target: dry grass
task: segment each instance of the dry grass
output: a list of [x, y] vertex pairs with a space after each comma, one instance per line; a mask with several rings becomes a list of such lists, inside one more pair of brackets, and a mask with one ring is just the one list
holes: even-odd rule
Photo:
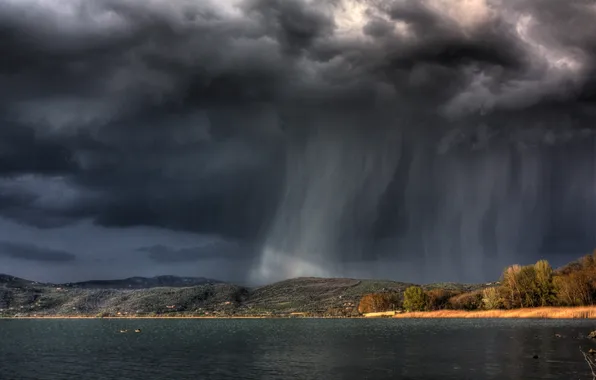
[[396, 313], [395, 311], [387, 311], [385, 312], [377, 312], [365, 313], [362, 315], [366, 318], [370, 318], [387, 317], [391, 317], [397, 314]]
[[585, 306], [583, 307], [551, 307], [529, 308], [506, 310], [491, 310], [475, 311], [453, 310], [445, 310], [425, 312], [415, 312], [396, 314], [394, 318], [525, 318], [548, 319], [579, 319], [596, 318], [596, 306]]

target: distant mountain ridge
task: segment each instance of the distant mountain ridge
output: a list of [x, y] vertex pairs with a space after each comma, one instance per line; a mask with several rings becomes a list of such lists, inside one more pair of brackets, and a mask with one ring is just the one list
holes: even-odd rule
[[36, 282], [24, 279], [10, 275], [0, 273], [0, 286], [4, 285], [6, 288], [6, 286], [15, 287], [20, 287], [34, 284], [38, 284]]
[[95, 280], [62, 284], [66, 287], [72, 287], [90, 289], [144, 289], [160, 287], [189, 287], [201, 285], [223, 283], [222, 281], [201, 277], [183, 277], [167, 275], [152, 277], [132, 277], [123, 279], [111, 280]]
[[133, 277], [121, 279], [107, 280], [92, 280], [79, 282], [59, 283], [45, 283], [32, 281], [9, 275], [4, 274], [0, 274], [0, 284], [5, 284], [11, 286], [23, 286], [36, 284], [69, 288], [92, 289], [146, 289], [160, 287], [170, 287], [174, 288], [185, 287], [190, 287], [209, 284], [219, 284], [224, 282], [222, 281], [201, 277], [183, 277], [170, 275], [166, 275], [151, 277]]

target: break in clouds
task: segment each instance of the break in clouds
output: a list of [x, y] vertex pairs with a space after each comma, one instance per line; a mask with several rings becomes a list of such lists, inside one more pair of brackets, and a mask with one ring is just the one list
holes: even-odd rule
[[[298, 276], [380, 276], [413, 281], [457, 280], [480, 281], [494, 278], [507, 263], [532, 261], [538, 257], [571, 259], [595, 248], [594, 133], [595, 104], [596, 8], [593, 1], [529, 0], [259, 0], [232, 1], [34, 0], [0, 0], [0, 217], [23, 226], [68, 231], [68, 227], [90, 219], [97, 228], [122, 229], [145, 226], [218, 238], [222, 246], [247, 247], [224, 255], [216, 273], [223, 274], [239, 258], [247, 262], [241, 275], [248, 281], [263, 282]], [[135, 257], [144, 252], [155, 267], [171, 261], [192, 265], [202, 256], [215, 257], [218, 250], [201, 246], [171, 247], [139, 241]], [[30, 258], [42, 250], [26, 248]], [[102, 239], [90, 243], [101, 249]]]

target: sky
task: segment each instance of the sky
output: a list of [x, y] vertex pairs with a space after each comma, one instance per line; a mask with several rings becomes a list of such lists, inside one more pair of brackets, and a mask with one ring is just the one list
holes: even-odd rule
[[546, 258], [556, 266], [596, 249], [595, 135], [596, 99], [596, 2], [584, 0], [92, 0], [0, 0], [0, 272], [35, 280], [59, 282], [171, 274], [206, 277], [248, 284], [259, 284], [300, 276], [379, 278], [418, 282], [455, 281], [475, 282], [496, 280], [506, 265]]

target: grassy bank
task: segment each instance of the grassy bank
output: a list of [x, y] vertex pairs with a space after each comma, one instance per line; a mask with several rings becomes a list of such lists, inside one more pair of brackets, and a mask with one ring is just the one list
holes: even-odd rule
[[596, 306], [583, 306], [581, 307], [547, 307], [527, 308], [508, 310], [489, 310], [475, 311], [453, 310], [443, 310], [423, 312], [413, 312], [397, 314], [393, 318], [525, 318], [548, 319], [579, 319], [596, 318]]

